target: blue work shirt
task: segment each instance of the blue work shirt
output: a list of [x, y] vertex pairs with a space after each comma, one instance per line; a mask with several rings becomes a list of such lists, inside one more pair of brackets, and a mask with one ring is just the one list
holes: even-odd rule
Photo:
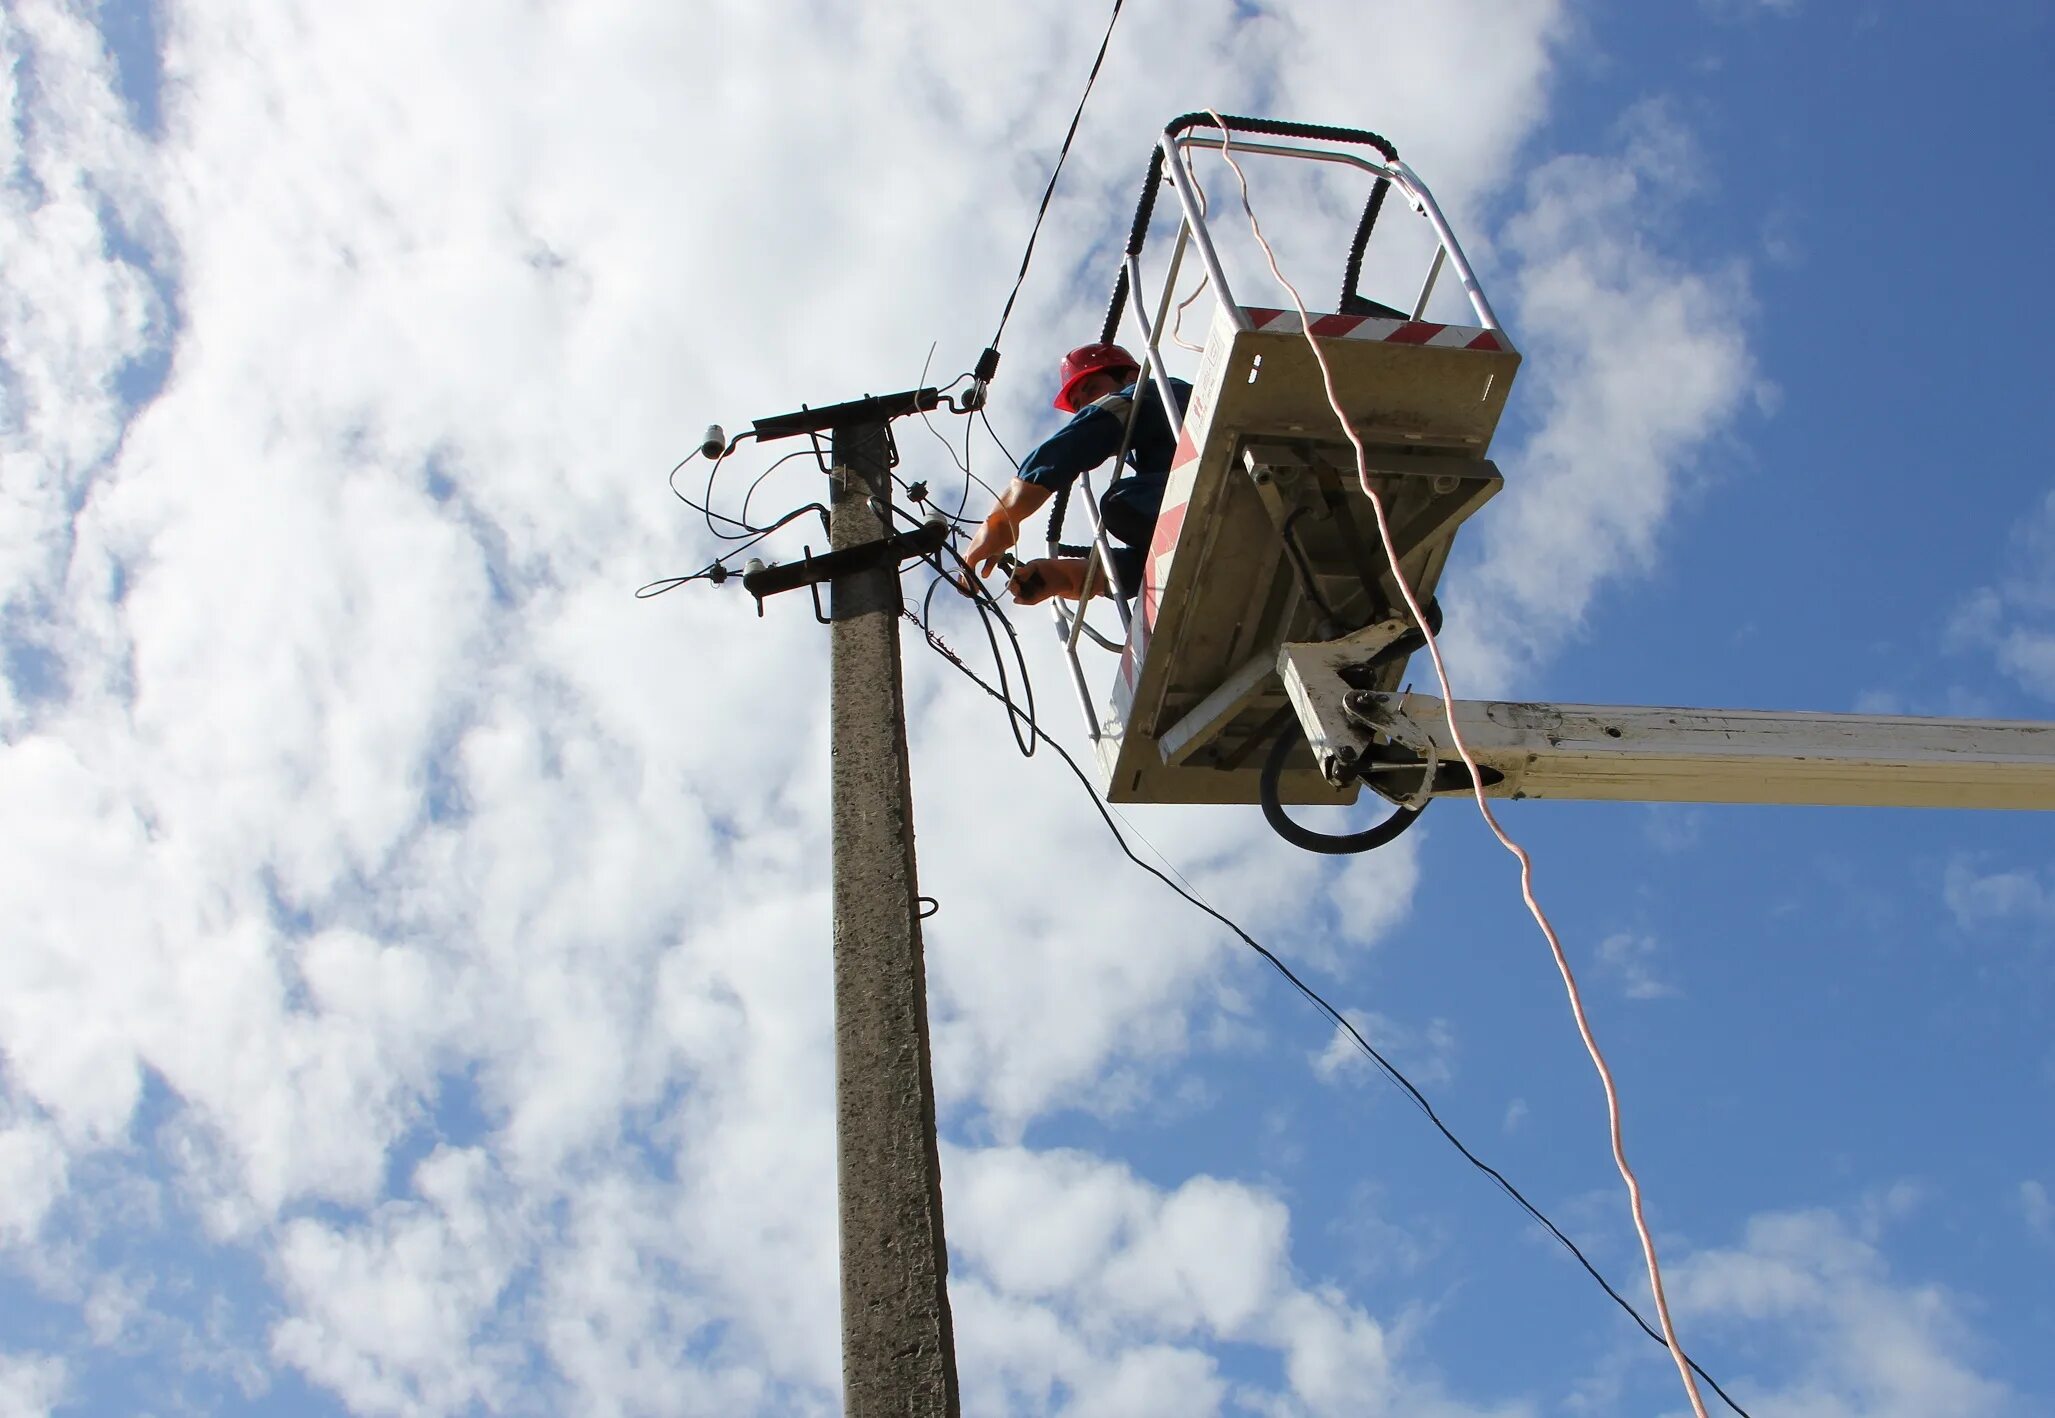
[[[1057, 491], [1065, 489], [1080, 475], [1119, 453], [1130, 402], [1135, 398], [1137, 385], [1133, 384], [1078, 411], [1069, 422], [1029, 452], [1018, 473], [1023, 481]], [[1159, 493], [1166, 481], [1177, 446], [1177, 428], [1164, 417], [1153, 380], [1143, 392], [1143, 400], [1127, 462], [1133, 470], [1131, 481], [1151, 484]], [[1179, 423], [1192, 386], [1175, 378], [1168, 380], [1178, 402]]]

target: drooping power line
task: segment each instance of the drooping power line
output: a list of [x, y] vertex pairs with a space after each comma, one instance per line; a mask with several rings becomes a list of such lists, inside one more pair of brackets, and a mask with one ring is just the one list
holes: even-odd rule
[[1055, 188], [1080, 122], [1086, 104], [1104, 61], [1124, 0], [1115, 0], [1108, 24], [1042, 197], [1013, 287], [1006, 301], [987, 352], [986, 361], [994, 365], [1004, 330], [1029, 268], [1038, 234], [1051, 202]]

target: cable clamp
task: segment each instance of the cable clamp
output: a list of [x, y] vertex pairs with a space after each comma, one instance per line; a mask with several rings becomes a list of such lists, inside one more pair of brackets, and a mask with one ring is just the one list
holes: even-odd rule
[[[1443, 758], [1440, 747], [1428, 731], [1406, 713], [1402, 701], [1371, 691], [1356, 689], [1343, 695], [1342, 710], [1350, 724], [1374, 740], [1382, 739], [1415, 755], [1422, 774], [1414, 791], [1402, 796], [1382, 789], [1378, 790], [1399, 806], [1422, 809], [1435, 793]], [[1377, 754], [1374, 745], [1370, 754], [1361, 756], [1377, 762], [1379, 774], [1415, 766]], [[1367, 767], [1360, 757], [1354, 765], [1362, 773]]]

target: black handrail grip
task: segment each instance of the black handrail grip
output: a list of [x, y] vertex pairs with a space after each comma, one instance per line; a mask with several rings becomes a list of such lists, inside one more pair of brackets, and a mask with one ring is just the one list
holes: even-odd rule
[[[1139, 255], [1144, 245], [1162, 175], [1164, 145], [1159, 142], [1152, 150], [1143, 189], [1101, 333], [1101, 342], [1110, 343], [1115, 339], [1129, 293], [1126, 257]], [[1264, 136], [1291, 137], [1369, 146], [1382, 154], [1387, 162], [1397, 161], [1397, 150], [1390, 141], [1371, 131], [1222, 114], [1228, 132], [1246, 132]], [[1389, 179], [1378, 177], [1353, 239], [1345, 269], [1342, 305], [1348, 305], [1358, 282], [1363, 253], [1388, 189]], [[1171, 141], [1195, 126], [1219, 126], [1210, 112], [1193, 112], [1172, 120], [1163, 131], [1163, 137]]]

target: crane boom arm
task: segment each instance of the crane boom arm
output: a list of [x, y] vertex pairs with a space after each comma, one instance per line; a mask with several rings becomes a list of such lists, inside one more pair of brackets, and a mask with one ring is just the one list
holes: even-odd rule
[[[1422, 780], [1419, 760], [1461, 767], [1450, 728], [1451, 719], [1484, 772], [1488, 797], [2055, 810], [2055, 723], [1824, 713], [1471, 701], [1351, 689], [1328, 646], [1295, 643], [1281, 650], [1279, 666], [1319, 763], [1332, 779], [1348, 765], [1376, 787], [1383, 772], [1402, 795], [1416, 792]], [[1442, 768], [1432, 795], [1468, 794], [1468, 774]]]

